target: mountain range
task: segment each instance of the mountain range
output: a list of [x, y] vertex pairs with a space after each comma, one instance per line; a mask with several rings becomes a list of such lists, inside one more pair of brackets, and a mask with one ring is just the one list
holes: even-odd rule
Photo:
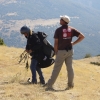
[[[60, 26], [59, 23], [59, 16], [62, 15], [66, 15], [70, 16], [71, 20], [72, 21], [68, 24], [73, 27], [74, 27], [84, 34], [85, 35], [85, 39], [80, 43], [76, 45], [73, 47], [75, 52], [74, 53], [74, 59], [79, 59], [83, 58], [86, 54], [90, 54], [93, 56], [100, 54], [100, 48], [99, 46], [100, 42], [99, 38], [100, 38], [100, 1], [98, 0], [88, 0], [90, 1], [84, 0], [60, 0], [37, 0], [39, 1], [33, 0], [0, 0], [0, 37], [4, 39], [6, 45], [8, 46], [12, 46], [20, 48], [20, 47], [23, 48], [25, 47], [26, 40], [20, 33], [20, 28], [24, 25], [26, 25], [35, 31], [42, 31], [48, 34], [48, 35], [47, 39], [51, 42], [52, 46], [54, 42], [53, 36], [56, 29], [57, 28]], [[72, 39], [75, 40], [76, 38]]]

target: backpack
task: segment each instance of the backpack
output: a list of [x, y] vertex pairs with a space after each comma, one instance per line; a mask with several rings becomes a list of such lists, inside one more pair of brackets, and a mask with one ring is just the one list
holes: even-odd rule
[[43, 68], [45, 68], [51, 66], [55, 61], [52, 57], [55, 55], [54, 48], [46, 38], [47, 38], [47, 34], [46, 34], [43, 32], [38, 32], [36, 33], [35, 33], [38, 37], [39, 38], [41, 43], [42, 43], [42, 50], [40, 51], [43, 51], [38, 53], [39, 56], [37, 57], [38, 65], [37, 63], [38, 67]]
[[43, 48], [43, 53], [48, 57], [53, 57], [55, 55], [54, 48], [51, 44], [46, 38], [47, 38], [47, 34], [46, 34], [43, 32], [37, 32], [36, 34], [40, 40], [43, 46], [42, 50]]

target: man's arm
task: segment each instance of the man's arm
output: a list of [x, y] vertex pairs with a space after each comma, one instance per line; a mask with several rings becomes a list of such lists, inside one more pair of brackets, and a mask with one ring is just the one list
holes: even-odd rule
[[72, 42], [72, 45], [74, 45], [82, 41], [85, 37], [83, 34], [79, 34], [78, 39], [76, 41]]
[[58, 39], [54, 39], [54, 46], [55, 54], [57, 54], [58, 50]]

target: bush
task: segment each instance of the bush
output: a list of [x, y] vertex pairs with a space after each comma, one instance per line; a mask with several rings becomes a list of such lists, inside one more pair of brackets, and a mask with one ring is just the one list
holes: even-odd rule
[[88, 58], [91, 57], [91, 54], [86, 54], [84, 58]]
[[96, 55], [99, 56], [100, 56], [100, 54]]
[[90, 64], [92, 64], [100, 66], [100, 63], [98, 62], [90, 62]]
[[2, 41], [4, 40], [0, 38], [0, 45], [5, 45], [4, 41]]

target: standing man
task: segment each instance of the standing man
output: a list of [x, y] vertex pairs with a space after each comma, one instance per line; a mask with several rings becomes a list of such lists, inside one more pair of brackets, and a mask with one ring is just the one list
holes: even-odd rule
[[38, 63], [37, 58], [38, 58], [41, 56], [39, 55], [41, 51], [42, 45], [39, 38], [37, 36], [34, 32], [30, 30], [31, 29], [26, 26], [22, 26], [24, 27], [21, 27], [20, 32], [22, 34], [27, 38], [26, 52], [27, 52], [32, 56], [31, 63], [30, 67], [32, 75], [32, 82], [30, 83], [37, 84], [36, 71], [37, 71], [39, 76], [40, 82], [41, 84], [45, 84], [45, 81], [42, 73], [41, 68], [38, 67], [37, 64]]
[[[61, 16], [60, 23], [61, 27], [57, 28], [54, 35], [54, 48], [56, 56], [54, 68], [50, 79], [48, 80], [47, 84], [43, 85], [48, 87], [45, 89], [48, 90], [53, 90], [53, 85], [55, 82], [61, 69], [63, 62], [65, 62], [68, 75], [68, 78], [67, 89], [73, 88], [74, 86], [74, 80], [73, 82], [74, 77], [74, 73], [72, 64], [73, 54], [73, 46], [80, 42], [84, 39], [84, 35], [80, 32], [74, 28], [73, 28], [69, 26], [68, 25], [69, 21], [70, 23], [70, 18], [68, 16], [64, 15], [65, 16]], [[77, 41], [76, 39], [73, 43], [72, 40], [72, 39], [75, 35], [77, 37]]]

